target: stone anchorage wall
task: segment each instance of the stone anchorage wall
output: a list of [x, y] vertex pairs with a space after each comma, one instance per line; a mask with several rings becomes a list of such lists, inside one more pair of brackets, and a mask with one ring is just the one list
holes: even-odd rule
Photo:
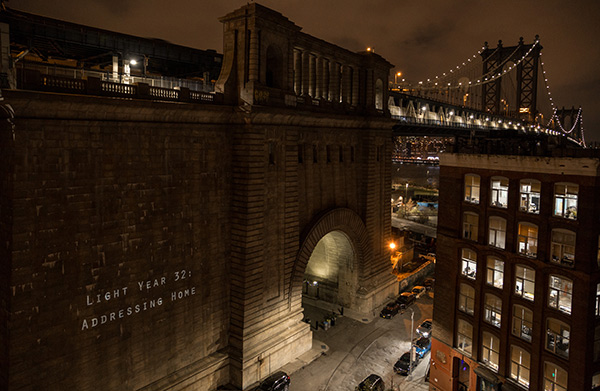
[[390, 220], [391, 121], [386, 107], [388, 62], [372, 52], [353, 53], [303, 33], [279, 13], [251, 3], [225, 17], [224, 65], [213, 100], [173, 98], [169, 103], [152, 94], [102, 96], [94, 96], [88, 82], [84, 95], [19, 91], [4, 92], [0, 163], [0, 237], [9, 245], [0, 251], [7, 259], [0, 277], [3, 328], [0, 334], [0, 348], [6, 353], [0, 374], [1, 389], [156, 391], [212, 390], [227, 383], [245, 390], [312, 347], [311, 327], [302, 321], [302, 283], [308, 259], [320, 239], [334, 231], [343, 233], [352, 249], [341, 296], [358, 312], [369, 313], [398, 291], [389, 260]]
[[[6, 91], [6, 102], [15, 110], [14, 139], [6, 125], [2, 130], [2, 207], [2, 235], [10, 238], [10, 284], [3, 284], [2, 298], [8, 317], [10, 371], [3, 374], [5, 389], [86, 390], [147, 390], [180, 389], [204, 376], [200, 389], [207, 390], [227, 382], [228, 374], [229, 265], [231, 184], [231, 143], [224, 118], [228, 119], [232, 108], [195, 106], [179, 107], [169, 104]], [[6, 204], [12, 202], [12, 216], [6, 217]], [[5, 224], [12, 219], [12, 228]]]

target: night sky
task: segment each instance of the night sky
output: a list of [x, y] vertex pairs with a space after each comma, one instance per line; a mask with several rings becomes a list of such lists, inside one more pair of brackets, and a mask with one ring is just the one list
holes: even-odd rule
[[[263, 0], [258, 3], [280, 12], [309, 34], [354, 51], [361, 51], [369, 47], [395, 65], [407, 80], [417, 82], [447, 71], [465, 61], [480, 50], [486, 40], [493, 49], [501, 39], [506, 47], [516, 45], [522, 35], [526, 43], [532, 43], [538, 33], [543, 49], [542, 59], [553, 99], [558, 107], [582, 106], [586, 141], [600, 141], [600, 43], [600, 0], [546, 1], [520, 0], [489, 1], [477, 0], [433, 0], [415, 1], [391, 0]], [[215, 49], [222, 54], [222, 25], [217, 19], [247, 3], [239, 0], [161, 0], [13, 0], [6, 3], [8, 7], [54, 18], [143, 37], [160, 38], [173, 43], [200, 49]], [[548, 100], [544, 95], [538, 95], [538, 100]]]

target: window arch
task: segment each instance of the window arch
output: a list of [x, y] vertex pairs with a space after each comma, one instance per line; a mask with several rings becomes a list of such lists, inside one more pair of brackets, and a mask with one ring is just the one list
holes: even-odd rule
[[503, 208], [507, 208], [508, 204], [508, 196], [509, 182], [508, 178], [497, 176], [491, 178], [490, 185], [490, 205], [493, 206]]
[[479, 218], [478, 214], [471, 212], [464, 212], [463, 217], [463, 238], [475, 241], [477, 241], [478, 237], [478, 218]]
[[503, 249], [505, 248], [506, 236], [506, 219], [496, 216], [492, 216], [489, 218], [488, 245]]
[[571, 314], [572, 300], [573, 283], [570, 279], [556, 275], [549, 275], [549, 288], [548, 303], [549, 307], [557, 309], [562, 312], [569, 314]]
[[498, 297], [494, 295], [490, 294], [485, 294], [484, 311], [484, 320], [489, 323], [499, 328], [501, 324], [502, 300]]
[[267, 48], [266, 57], [266, 67], [265, 84], [269, 87], [283, 89], [283, 57], [280, 49], [275, 45], [271, 45]]
[[465, 320], [458, 319], [458, 323], [456, 331], [456, 336], [457, 348], [470, 355], [472, 354], [472, 340], [473, 326]]
[[464, 193], [465, 201], [472, 203], [479, 204], [480, 196], [480, 176], [475, 174], [466, 174], [464, 178]]
[[518, 231], [518, 252], [529, 257], [537, 257], [538, 233], [538, 227], [537, 225], [525, 222], [519, 222]]
[[498, 370], [499, 363], [500, 347], [500, 342], [499, 338], [488, 332], [483, 332], [482, 339], [482, 361], [495, 370]]
[[476, 279], [477, 265], [477, 254], [472, 250], [467, 248], [463, 248], [461, 256], [462, 260], [461, 273], [468, 278], [472, 279]]
[[459, 310], [471, 315], [473, 315], [474, 309], [475, 289], [469, 285], [461, 282], [460, 286], [459, 297], [459, 301], [458, 306]]
[[510, 375], [511, 379], [526, 387], [529, 387], [530, 379], [530, 353], [523, 349], [515, 345], [511, 345], [511, 354]]
[[504, 262], [496, 257], [492, 256], [487, 256], [487, 270], [486, 283], [497, 288], [501, 289], [503, 288], [504, 270]]
[[554, 216], [563, 217], [569, 219], [577, 220], [578, 194], [578, 185], [571, 183], [556, 183], [554, 189]]
[[524, 179], [520, 181], [520, 210], [528, 213], [539, 214], [540, 202], [541, 182], [537, 180], [531, 179]]
[[524, 298], [532, 301], [534, 300], [535, 282], [535, 270], [531, 268], [524, 265], [515, 265], [515, 294]]
[[512, 334], [527, 341], [531, 342], [532, 337], [533, 317], [533, 312], [526, 307], [519, 305], [513, 305], [513, 311]]
[[553, 318], [548, 318], [546, 324], [547, 326], [546, 343], [545, 349], [557, 355], [568, 359], [569, 355], [570, 335], [570, 326], [565, 323]]
[[544, 390], [551, 391], [567, 391], [568, 381], [568, 372], [562, 368], [553, 363], [546, 361], [544, 364]]
[[562, 265], [573, 267], [575, 260], [575, 253], [576, 233], [572, 231], [563, 229], [553, 229], [551, 235], [551, 260]]

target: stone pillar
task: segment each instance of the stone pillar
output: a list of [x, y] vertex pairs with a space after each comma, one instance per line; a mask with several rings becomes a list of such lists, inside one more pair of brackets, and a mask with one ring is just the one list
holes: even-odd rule
[[249, 36], [249, 44], [248, 67], [248, 81], [259, 81], [259, 66], [260, 62], [259, 43], [259, 35], [257, 31], [248, 29], [247, 33]]
[[297, 95], [301, 95], [302, 91], [302, 51], [298, 50], [299, 49], [294, 49], [294, 91]]
[[329, 101], [331, 100], [330, 93], [330, 62], [329, 60], [324, 58], [322, 61], [322, 68], [323, 76], [322, 85], [323, 89], [322, 94], [323, 98]]
[[351, 86], [350, 73], [350, 69], [347, 65], [343, 65], [341, 74], [342, 76], [342, 84], [341, 88], [342, 92], [342, 102], [345, 103], [350, 103], [351, 95]]
[[352, 87], [352, 94], [351, 103], [353, 106], [357, 106], [359, 101], [359, 73], [357, 68], [352, 68], [352, 74], [351, 76], [353, 89]]
[[316, 93], [315, 98], [319, 99], [323, 97], [323, 58], [319, 56], [316, 60]]
[[339, 103], [340, 99], [340, 64], [334, 61], [331, 61], [330, 70], [330, 97], [333, 102]]
[[309, 95], [314, 98], [316, 97], [316, 56], [310, 53], [309, 58]]
[[309, 52], [305, 50], [302, 54], [302, 95], [308, 95], [309, 93], [309, 66], [310, 54]]

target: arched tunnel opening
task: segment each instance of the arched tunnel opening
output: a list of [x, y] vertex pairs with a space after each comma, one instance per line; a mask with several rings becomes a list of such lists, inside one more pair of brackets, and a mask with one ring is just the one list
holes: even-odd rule
[[302, 291], [302, 302], [306, 318], [313, 317], [312, 326], [327, 312], [341, 313], [345, 309], [353, 308], [357, 286], [357, 266], [356, 253], [349, 237], [341, 231], [331, 231], [321, 238], [315, 247], [310, 257], [305, 270]]

